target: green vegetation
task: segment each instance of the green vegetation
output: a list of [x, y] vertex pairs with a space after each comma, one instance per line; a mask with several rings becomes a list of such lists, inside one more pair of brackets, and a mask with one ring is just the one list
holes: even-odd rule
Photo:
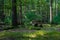
[[[13, 25], [13, 22], [12, 21], [15, 21], [15, 18], [16, 18], [16, 20], [19, 23], [21, 22], [22, 19], [22, 22], [24, 24], [24, 26], [29, 26], [30, 25], [30, 23], [32, 20], [40, 20], [40, 21], [43, 21], [42, 23], [47, 22], [47, 25], [49, 23], [50, 20], [50, 1], [49, 0], [26, 0], [26, 1], [25, 0], [15, 0], [16, 1], [8, 0], [8, 1], [7, 0], [4, 0], [2, 1], [2, 0], [0, 0], [0, 4], [1, 6], [0, 6], [0, 10], [3, 10], [0, 12], [1, 15], [3, 15], [4, 14], [5, 15], [4, 18], [1, 18], [1, 21], [3, 21], [6, 24], [10, 26], [12, 26]], [[60, 12], [59, 10], [60, 10], [60, 0], [57, 1], [56, 0], [54, 0], [51, 3], [52, 6], [51, 6], [52, 7], [52, 15], [51, 16], [54, 19], [52, 20], [54, 23], [59, 23], [60, 24], [60, 21], [59, 21], [60, 19], [59, 17], [60, 17], [60, 14], [59, 14]], [[15, 10], [15, 13], [12, 11]], [[14, 4], [15, 8], [13, 7]], [[12, 3], [12, 2], [14, 2]], [[4, 13], [2, 14], [2, 13]], [[15, 15], [13, 16], [13, 15]], [[21, 18], [21, 17], [23, 17]], [[14, 8], [14, 9], [13, 8]], [[2, 11], [3, 11], [3, 12]], [[14, 19], [13, 19], [14, 18]], [[17, 25], [17, 24], [16, 25]]]
[[37, 30], [34, 32], [8, 32], [6, 31], [0, 32], [0, 38], [1, 40], [3, 39], [6, 40], [4, 39], [8, 40], [6, 39], [14, 40], [12, 39], [19, 40], [60, 40], [60, 32], [54, 31], [51, 32], [47, 32], [43, 30]]
[[0, 0], [0, 32], [1, 30], [0, 35], [0, 40], [60, 40], [60, 0]]

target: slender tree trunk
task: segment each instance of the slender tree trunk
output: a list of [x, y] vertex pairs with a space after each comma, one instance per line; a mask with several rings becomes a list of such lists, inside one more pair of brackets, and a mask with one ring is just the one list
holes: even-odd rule
[[20, 25], [23, 26], [24, 24], [22, 18], [23, 20], [22, 9], [22, 0], [20, 0]]
[[52, 1], [54, 0], [50, 0], [50, 23], [52, 23]]
[[12, 0], [12, 25], [15, 27], [19, 26], [17, 24], [17, 15], [16, 4], [16, 0]]
[[55, 4], [56, 12], [56, 17], [57, 15], [57, 0], [55, 0]]

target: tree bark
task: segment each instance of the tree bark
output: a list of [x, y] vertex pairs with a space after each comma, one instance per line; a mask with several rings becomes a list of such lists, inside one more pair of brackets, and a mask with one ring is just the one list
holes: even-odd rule
[[17, 20], [17, 15], [16, 4], [16, 0], [12, 0], [12, 26], [17, 27], [18, 26], [17, 23], [18, 25]]
[[55, 4], [56, 12], [56, 17], [58, 15], [57, 12], [57, 0], [55, 0]]
[[4, 0], [0, 0], [0, 21], [4, 22], [5, 15], [4, 14]]
[[20, 16], [20, 25], [23, 26], [24, 24], [22, 18], [23, 20], [22, 9], [22, 0], [20, 0], [20, 14], [19, 12]]
[[50, 0], [50, 23], [52, 23], [52, 4], [53, 0]]

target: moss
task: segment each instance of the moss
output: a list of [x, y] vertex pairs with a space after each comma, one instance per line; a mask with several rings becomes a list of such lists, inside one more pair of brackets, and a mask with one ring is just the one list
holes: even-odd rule
[[0, 32], [0, 39], [12, 39], [21, 40], [19, 39], [24, 40], [31, 40], [29, 39], [34, 40], [59, 40], [60, 38], [60, 32], [53, 31], [51, 32], [47, 32], [43, 30], [37, 30], [34, 32], [8, 32], [6, 31]]

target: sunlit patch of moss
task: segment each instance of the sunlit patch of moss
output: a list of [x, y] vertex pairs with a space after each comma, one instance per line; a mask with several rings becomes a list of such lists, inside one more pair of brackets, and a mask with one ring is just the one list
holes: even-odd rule
[[33, 39], [28, 39], [31, 40]]
[[52, 26], [49, 24], [43, 24], [43, 27], [47, 28]]
[[34, 38], [38, 36], [43, 36], [48, 33], [45, 31], [38, 30], [40, 31], [36, 31], [31, 33], [24, 33], [23, 37], [24, 36], [30, 37]]
[[0, 37], [5, 35], [5, 33], [0, 33], [1, 34]]
[[36, 34], [26, 34], [23, 36], [35, 38], [36, 36]]
[[0, 39], [6, 37], [6, 31], [2, 31], [1, 33], [0, 31]]
[[43, 30], [44, 31], [42, 31], [40, 30], [35, 32], [37, 36], [38, 35], [45, 36], [43, 35], [47, 34], [47, 32]]

